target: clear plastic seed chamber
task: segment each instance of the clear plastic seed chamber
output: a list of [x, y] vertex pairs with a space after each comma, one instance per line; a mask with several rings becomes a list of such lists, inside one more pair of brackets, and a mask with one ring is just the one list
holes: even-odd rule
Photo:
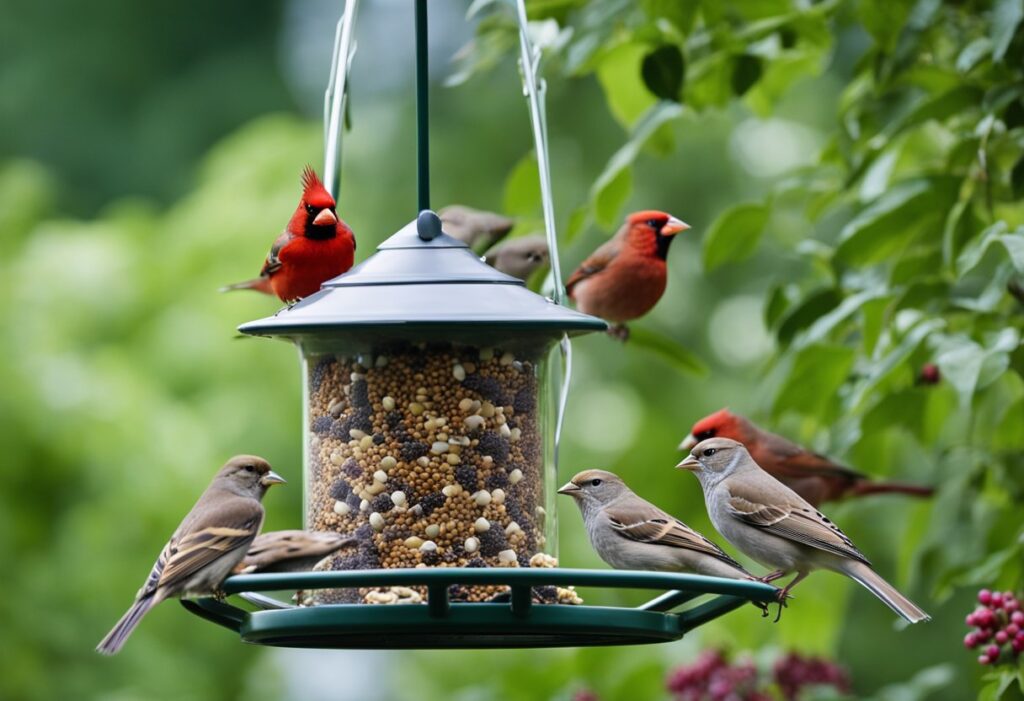
[[[383, 243], [376, 254], [349, 273], [327, 283], [320, 293], [270, 318], [241, 326], [243, 333], [289, 338], [300, 348], [305, 386], [304, 429], [305, 528], [314, 531], [332, 531], [352, 536], [356, 543], [317, 565], [321, 571], [429, 567], [551, 567], [557, 555], [553, 438], [557, 399], [548, 368], [551, 349], [563, 335], [605, 329], [605, 322], [570, 310], [527, 290], [521, 281], [498, 272], [481, 262], [465, 244], [435, 230], [421, 235], [414, 222]], [[303, 603], [399, 603], [422, 600], [426, 593], [416, 588], [388, 587], [303, 592]], [[507, 586], [458, 586], [449, 593], [452, 601], [488, 601], [507, 594]], [[557, 601], [554, 587], [535, 591], [537, 599]], [[421, 217], [429, 230], [432, 215]]]

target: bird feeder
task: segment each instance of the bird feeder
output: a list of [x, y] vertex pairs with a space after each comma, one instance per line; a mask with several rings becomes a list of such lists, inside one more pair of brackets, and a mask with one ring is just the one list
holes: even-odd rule
[[[312, 572], [236, 575], [224, 582], [223, 593], [242, 595], [257, 611], [212, 598], [182, 601], [188, 610], [237, 632], [247, 642], [291, 647], [388, 648], [547, 647], [647, 643], [677, 639], [690, 629], [749, 602], [773, 602], [776, 589], [763, 583], [672, 573], [575, 570], [558, 568], [555, 496], [557, 433], [565, 403], [549, 370], [555, 344], [566, 354], [570, 336], [607, 329], [605, 322], [562, 306], [542, 107], [535, 75], [537, 62], [527, 36], [525, 6], [518, 2], [524, 83], [530, 104], [552, 265], [554, 300], [529, 291], [523, 281], [491, 269], [461, 242], [444, 233], [439, 219], [429, 208], [426, 101], [426, 0], [416, 0], [419, 217], [380, 244], [375, 254], [345, 274], [325, 283], [319, 292], [271, 316], [238, 327], [243, 334], [290, 340], [300, 349], [303, 371], [304, 520], [306, 529], [354, 535], [355, 545], [320, 562]], [[354, 0], [348, 0], [336, 47], [334, 76], [342, 83], [330, 90], [325, 184], [334, 181]], [[572, 585], [664, 590], [637, 609], [582, 606]], [[673, 610], [705, 593], [719, 596], [678, 613]], [[258, 593], [291, 591], [293, 603]]]
[[[375, 254], [349, 272], [326, 283], [318, 293], [271, 317], [241, 325], [241, 333], [290, 339], [301, 349], [305, 387], [304, 427], [305, 529], [355, 535], [359, 544], [322, 563], [322, 569], [341, 570], [433, 566], [502, 567], [549, 563], [555, 555], [555, 478], [552, 451], [554, 409], [546, 362], [553, 345], [565, 335], [605, 329], [605, 322], [558, 305], [526, 288], [522, 280], [500, 273], [483, 262], [464, 243], [445, 234], [435, 213], [427, 212], [382, 243]], [[396, 600], [395, 589], [310, 593], [311, 602], [362, 603]], [[483, 601], [505, 592], [499, 587], [463, 587], [453, 593], [456, 600]]]

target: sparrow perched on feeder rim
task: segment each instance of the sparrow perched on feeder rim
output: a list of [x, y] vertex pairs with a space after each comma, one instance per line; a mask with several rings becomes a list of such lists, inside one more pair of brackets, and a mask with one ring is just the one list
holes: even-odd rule
[[490, 249], [485, 256], [486, 262], [499, 271], [525, 281], [538, 269], [549, 262], [549, 252], [546, 239], [543, 235], [529, 235], [508, 240]]
[[235, 569], [235, 573], [274, 572], [291, 572], [310, 571], [319, 562], [329, 555], [344, 547], [358, 543], [356, 538], [330, 531], [322, 532], [299, 530], [280, 530], [261, 534], [256, 537], [242, 561]]
[[232, 458], [221, 468], [209, 486], [186, 516], [164, 547], [133, 604], [95, 649], [103, 655], [112, 655], [117, 653], [143, 617], [152, 607], [169, 598], [219, 595], [219, 587], [245, 555], [260, 529], [264, 518], [264, 509], [260, 501], [270, 486], [285, 482], [264, 459], [249, 455], [240, 455]]
[[625, 323], [640, 317], [650, 311], [661, 298], [667, 286], [667, 253], [675, 235], [689, 229], [689, 225], [666, 213], [654, 210], [631, 213], [614, 237], [603, 244], [581, 263], [568, 279], [565, 289], [580, 311], [602, 318], [617, 325], [610, 332], [624, 340], [629, 336]]
[[767, 566], [779, 568], [765, 579], [773, 580], [792, 572], [797, 574], [780, 592], [780, 600], [814, 569], [828, 569], [850, 577], [866, 588], [904, 619], [912, 623], [929, 620], [929, 616], [876, 573], [867, 559], [838, 527], [803, 498], [759, 467], [741, 443], [727, 438], [713, 438], [699, 442], [677, 467], [694, 472], [704, 491], [706, 506], [713, 525], [723, 537], [751, 558]]
[[760, 467], [815, 506], [823, 502], [842, 498], [887, 493], [895, 493], [923, 497], [930, 496], [934, 490], [929, 487], [887, 482], [876, 482], [866, 475], [834, 462], [823, 456], [809, 451], [779, 435], [761, 429], [745, 418], [726, 409], [722, 409], [697, 422], [679, 446], [680, 451], [689, 452], [698, 442], [714, 437], [728, 438], [743, 443], [753, 459]]
[[462, 205], [455, 204], [444, 207], [437, 212], [442, 224], [442, 228], [445, 233], [465, 243], [476, 251], [485, 251], [506, 236], [514, 228], [515, 220], [496, 213], [476, 209]]
[[592, 469], [579, 472], [557, 492], [572, 497], [581, 511], [590, 542], [603, 561], [617, 569], [630, 569], [685, 572], [738, 579], [752, 580], [757, 579], [714, 543], [679, 520], [638, 496], [616, 474], [603, 470]]
[[352, 230], [337, 216], [335, 200], [328, 192], [313, 169], [307, 165], [302, 176], [303, 192], [302, 197], [285, 230], [274, 242], [258, 278], [224, 287], [222, 291], [249, 289], [277, 295], [284, 303], [292, 303], [317, 292], [323, 283], [347, 271], [353, 266], [356, 243]]

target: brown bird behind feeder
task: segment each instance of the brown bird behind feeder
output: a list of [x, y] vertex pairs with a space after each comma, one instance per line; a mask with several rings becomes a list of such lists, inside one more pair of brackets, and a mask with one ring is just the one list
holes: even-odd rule
[[340, 549], [357, 543], [356, 538], [333, 532], [316, 532], [300, 530], [282, 530], [265, 533], [258, 536], [251, 545], [246, 556], [236, 569], [236, 573], [248, 574], [258, 572], [294, 572], [311, 571], [317, 563]]
[[486, 251], [508, 234], [515, 224], [515, 220], [496, 213], [476, 209], [461, 205], [450, 205], [439, 210], [438, 214], [441, 220], [444, 233], [462, 241], [478, 252]]
[[537, 270], [549, 262], [549, 252], [545, 236], [537, 234], [519, 237], [505, 241], [490, 249], [485, 256], [486, 262], [499, 271], [525, 281]]

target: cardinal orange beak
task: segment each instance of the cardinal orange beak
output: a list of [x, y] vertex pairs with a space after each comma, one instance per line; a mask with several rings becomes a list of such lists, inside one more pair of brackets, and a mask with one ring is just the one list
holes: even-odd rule
[[697, 458], [692, 455], [690, 455], [676, 466], [676, 469], [684, 469], [693, 472], [701, 471], [702, 467]]
[[661, 229], [660, 233], [664, 236], [673, 235], [682, 232], [691, 228], [688, 224], [674, 217], [670, 217], [666, 224]]
[[330, 209], [324, 208], [317, 214], [312, 223], [316, 226], [332, 226], [338, 223], [337, 217]]

